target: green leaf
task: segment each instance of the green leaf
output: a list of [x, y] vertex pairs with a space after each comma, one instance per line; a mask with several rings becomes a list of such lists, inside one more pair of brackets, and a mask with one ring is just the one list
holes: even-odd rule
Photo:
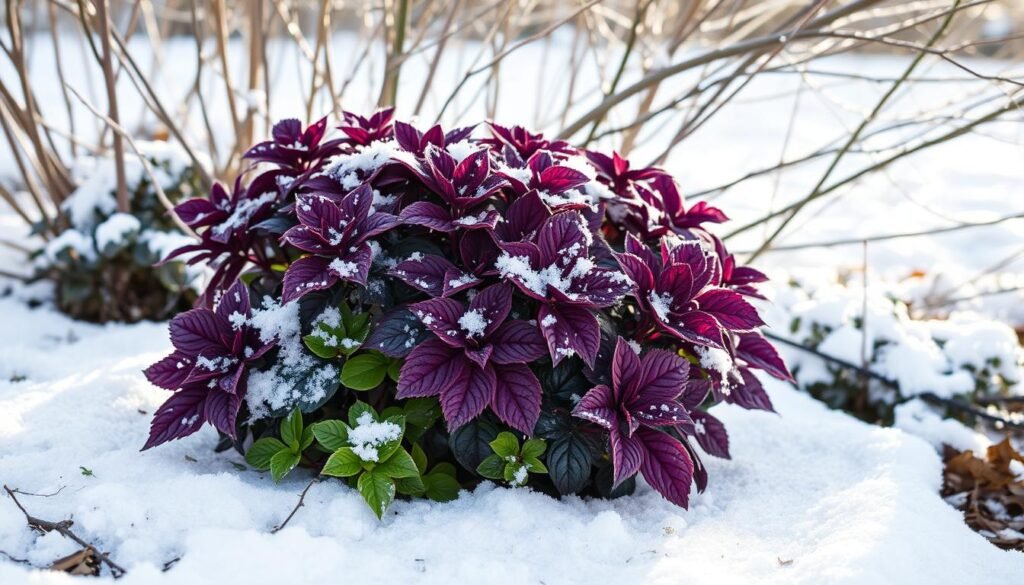
[[539, 458], [545, 451], [547, 447], [546, 442], [541, 439], [531, 439], [526, 441], [523, 445], [520, 453], [523, 459], [530, 458]]
[[278, 452], [270, 458], [270, 468], [271, 474], [275, 482], [278, 482], [286, 476], [290, 471], [296, 467], [300, 460], [300, 454], [286, 449]]
[[318, 443], [329, 452], [332, 452], [348, 446], [348, 437], [349, 427], [343, 422], [339, 420], [325, 420], [313, 424], [310, 428]]
[[301, 436], [300, 445], [300, 453], [306, 450], [313, 442], [315, 438], [311, 427], [304, 428]]
[[272, 437], [265, 437], [254, 442], [245, 455], [246, 462], [252, 467], [259, 470], [266, 470], [270, 468], [271, 462], [271, 458], [280, 451], [290, 451], [289, 447], [279, 440]]
[[292, 451], [297, 453], [300, 451], [303, 428], [302, 415], [298, 408], [295, 408], [286, 419], [283, 420], [280, 425], [280, 432], [282, 440]]
[[532, 457], [523, 457], [523, 463], [527, 468], [529, 472], [534, 473], [542, 473], [540, 474], [548, 473], [548, 469], [546, 467], [539, 459]]
[[440, 502], [445, 502], [457, 499], [461, 486], [454, 477], [447, 474], [435, 471], [423, 478], [426, 496], [432, 500]]
[[348, 447], [343, 447], [334, 452], [328, 459], [323, 468], [320, 474], [338, 477], [349, 477], [357, 474], [363, 470], [361, 459]]
[[559, 493], [566, 495], [576, 493], [585, 487], [590, 478], [593, 456], [587, 443], [575, 434], [569, 433], [553, 442], [546, 459], [551, 479]]
[[476, 473], [486, 478], [498, 481], [503, 479], [506, 462], [500, 455], [492, 454], [483, 460], [477, 468]]
[[419, 475], [413, 477], [394, 479], [398, 493], [415, 497], [421, 497], [425, 495], [426, 489], [425, 483]]
[[382, 383], [386, 375], [389, 362], [387, 357], [377, 352], [369, 352], [349, 358], [345, 363], [341, 372], [341, 382], [348, 388], [359, 391], [365, 391], [374, 389]]
[[357, 489], [379, 519], [394, 500], [396, 491], [396, 486], [393, 480], [385, 474], [375, 470], [364, 472], [358, 479]]
[[457, 473], [456, 469], [454, 465], [448, 462], [441, 462], [434, 466], [430, 473], [433, 474], [439, 473], [448, 475], [453, 478], [457, 478]]
[[311, 334], [303, 337], [303, 341], [308, 349], [317, 356], [324, 359], [333, 359], [337, 357], [339, 353], [339, 348], [335, 346], [328, 346], [322, 336]]
[[363, 413], [368, 412], [370, 413], [374, 421], [378, 421], [378, 416], [375, 410], [371, 406], [364, 402], [360, 401], [356, 401], [350, 408], [348, 412], [348, 420], [350, 428], [358, 425], [358, 420]]
[[377, 446], [377, 453], [378, 455], [377, 462], [382, 462], [386, 461], [399, 450], [404, 433], [405, 421], [403, 416], [393, 416], [384, 421], [401, 427], [401, 432], [397, 438]]
[[437, 398], [414, 398], [407, 401], [404, 406], [404, 411], [408, 424], [423, 429], [431, 427], [440, 416], [441, 412], [439, 403]]
[[399, 380], [401, 367], [402, 367], [404, 360], [400, 359], [391, 359], [387, 368], [387, 376], [393, 381], [397, 383]]
[[506, 431], [498, 434], [496, 438], [489, 443], [493, 451], [502, 458], [515, 457], [519, 456], [519, 440], [511, 433]]
[[428, 461], [426, 453], [418, 443], [413, 443], [411, 451], [411, 455], [420, 474], [425, 474]]
[[386, 473], [389, 477], [397, 479], [401, 478], [416, 477], [420, 476], [418, 468], [412, 457], [406, 450], [399, 448], [389, 457], [375, 467], [375, 472]]

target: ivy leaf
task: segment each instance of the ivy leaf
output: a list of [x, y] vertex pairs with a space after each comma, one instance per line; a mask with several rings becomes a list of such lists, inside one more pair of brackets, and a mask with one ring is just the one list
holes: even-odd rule
[[474, 420], [456, 430], [449, 438], [449, 445], [458, 463], [467, 469], [476, 469], [485, 458], [492, 454], [490, 442], [494, 440], [498, 433], [497, 427], [486, 420]]
[[423, 478], [426, 496], [432, 500], [440, 502], [446, 502], [456, 500], [461, 487], [455, 477], [439, 471], [435, 466], [435, 470]]
[[502, 458], [515, 457], [519, 455], [520, 448], [518, 439], [511, 433], [506, 431], [498, 434], [496, 438], [490, 442], [490, 446], [495, 453]]
[[272, 476], [275, 482], [278, 482], [286, 476], [290, 471], [296, 467], [300, 460], [300, 454], [286, 449], [278, 452], [272, 456], [269, 465]]
[[476, 469], [476, 472], [483, 477], [497, 481], [503, 479], [504, 472], [506, 465], [505, 460], [499, 455], [493, 454], [485, 458]]
[[357, 489], [379, 519], [394, 500], [396, 491], [396, 486], [393, 480], [385, 474], [375, 470], [371, 470], [360, 475], [357, 484]]
[[329, 452], [333, 452], [348, 446], [348, 434], [350, 430], [348, 426], [343, 422], [339, 420], [326, 420], [315, 423], [311, 426], [312, 432], [318, 443]]
[[374, 472], [384, 473], [389, 477], [395, 479], [415, 477], [419, 477], [419, 471], [417, 466], [413, 459], [406, 450], [399, 448], [385, 460], [375, 466]]
[[282, 440], [292, 451], [296, 453], [300, 451], [303, 426], [302, 415], [298, 408], [295, 408], [286, 419], [283, 420], [280, 425], [280, 431]]
[[299, 451], [300, 453], [306, 450], [313, 443], [314, 439], [313, 431], [311, 427], [307, 427], [303, 429], [300, 442], [300, 447]]
[[334, 452], [328, 459], [323, 468], [320, 474], [338, 477], [350, 477], [357, 474], [363, 470], [362, 465], [362, 461], [349, 447], [343, 447]]
[[371, 352], [352, 357], [345, 362], [341, 372], [341, 382], [348, 388], [359, 391], [365, 391], [374, 389], [382, 383], [387, 373], [390, 363], [387, 357], [378, 352]]
[[552, 481], [560, 494], [566, 495], [578, 492], [585, 486], [590, 476], [592, 461], [592, 454], [588, 444], [574, 434], [567, 434], [553, 442], [546, 459]]
[[260, 470], [266, 470], [270, 468], [271, 458], [280, 451], [290, 450], [284, 443], [277, 439], [272, 437], [265, 437], [254, 442], [245, 455], [245, 459], [248, 464], [254, 468]]
[[547, 446], [544, 440], [538, 439], [531, 439], [524, 442], [521, 451], [522, 459], [533, 458], [539, 458], [546, 450]]

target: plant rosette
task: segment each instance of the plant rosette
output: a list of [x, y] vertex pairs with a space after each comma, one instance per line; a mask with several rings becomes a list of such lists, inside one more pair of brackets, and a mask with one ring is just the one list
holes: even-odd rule
[[550, 494], [616, 498], [634, 491], [638, 475], [667, 499], [685, 508], [692, 488], [703, 491], [709, 481], [699, 453], [729, 458], [728, 433], [707, 408], [719, 402], [772, 411], [755, 370], [789, 381], [789, 371], [759, 330], [763, 324], [750, 300], [765, 275], [736, 261], [705, 225], [727, 221], [722, 212], [701, 202], [686, 206], [672, 177], [660, 168], [634, 168], [620, 157], [579, 149], [518, 128], [490, 124], [488, 137], [474, 137], [474, 127], [418, 130], [384, 110], [367, 117], [347, 113], [337, 130], [321, 120], [306, 128], [293, 119], [275, 125], [272, 138], [247, 152], [252, 168], [230, 188], [216, 184], [209, 196], [179, 203], [175, 212], [202, 240], [176, 250], [213, 274], [196, 307], [171, 320], [172, 354], [146, 370], [149, 380], [173, 393], [155, 415], [147, 448], [192, 434], [208, 422], [219, 431], [222, 448], [235, 447], [256, 469], [269, 470], [276, 481], [301, 467], [352, 484], [380, 518], [396, 498], [452, 499], [485, 479]]

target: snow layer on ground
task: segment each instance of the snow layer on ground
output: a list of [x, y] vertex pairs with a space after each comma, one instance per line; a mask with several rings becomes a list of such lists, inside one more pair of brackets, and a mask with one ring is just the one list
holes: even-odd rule
[[[72, 322], [45, 309], [30, 310], [14, 299], [0, 301], [6, 320], [0, 340], [0, 479], [10, 487], [54, 497], [20, 497], [32, 514], [50, 520], [73, 517], [76, 531], [129, 569], [124, 585], [316, 582], [546, 584], [604, 583], [977, 584], [1020, 582], [1024, 575], [1024, 555], [998, 550], [965, 526], [959, 514], [938, 497], [941, 466], [932, 446], [901, 431], [864, 425], [780, 384], [767, 385], [780, 415], [722, 406], [714, 409], [731, 431], [734, 461], [707, 460], [712, 483], [687, 511], [673, 507], [643, 485], [634, 496], [613, 501], [556, 500], [530, 491], [482, 487], [452, 503], [400, 503], [379, 523], [354, 491], [333, 480], [315, 485], [289, 527], [274, 536], [268, 532], [289, 513], [309, 476], [299, 473], [276, 486], [265, 473], [235, 469], [243, 461], [234, 453], [214, 455], [215, 434], [210, 430], [141, 454], [151, 412], [167, 394], [149, 385], [138, 371], [170, 349], [163, 324], [100, 327]], [[12, 501], [0, 497], [0, 550], [43, 566], [75, 548], [55, 535], [35, 537]], [[0, 584], [71, 583], [67, 575], [35, 572], [0, 558]], [[183, 558], [166, 573], [160, 567], [178, 555]]]

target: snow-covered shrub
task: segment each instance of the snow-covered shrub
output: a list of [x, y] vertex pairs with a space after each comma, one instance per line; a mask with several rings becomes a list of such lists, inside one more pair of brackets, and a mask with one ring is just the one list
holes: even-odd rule
[[246, 153], [254, 168], [230, 190], [218, 185], [209, 196], [180, 203], [175, 211], [203, 240], [178, 251], [210, 266], [214, 275], [197, 308], [176, 317], [169, 326], [175, 352], [146, 371], [150, 381], [174, 393], [155, 414], [147, 448], [192, 434], [208, 421], [240, 452], [252, 435], [246, 461], [279, 479], [301, 463], [326, 475], [350, 478], [379, 516], [397, 495], [445, 500], [484, 477], [553, 494], [617, 495], [631, 492], [637, 472], [670, 501], [686, 507], [692, 482], [703, 491], [708, 477], [691, 440], [712, 456], [729, 457], [725, 427], [705, 409], [720, 400], [767, 411], [773, 408], [753, 369], [788, 380], [789, 373], [773, 348], [757, 330], [763, 324], [747, 297], [764, 275], [736, 264], [719, 240], [701, 226], [726, 220], [720, 211], [700, 203], [685, 208], [673, 178], [658, 168], [635, 169], [618, 156], [586, 151], [516, 128], [490, 125], [490, 138], [473, 138], [474, 127], [420, 131], [385, 110], [366, 118], [347, 113], [339, 135], [329, 138], [326, 118], [305, 129], [294, 119], [275, 125], [272, 138]]
[[798, 383], [802, 388], [835, 408], [846, 410], [873, 422], [892, 423], [894, 405], [922, 394], [932, 394], [940, 398], [960, 397], [969, 399], [1020, 394], [1024, 389], [1024, 354], [1013, 328], [975, 313], [952, 313], [947, 320], [914, 319], [907, 306], [894, 292], [873, 287], [865, 291], [862, 286], [808, 281], [779, 289], [768, 320], [779, 330], [801, 344], [848, 363], [863, 366], [898, 385], [898, 390], [874, 380], [866, 380], [855, 370], [796, 349], [785, 349], [784, 353]]
[[[60, 206], [68, 225], [33, 255], [36, 277], [54, 281], [57, 307], [74, 317], [94, 321], [133, 321], [166, 318], [191, 306], [197, 295], [191, 285], [197, 273], [180, 261], [155, 265], [172, 251], [191, 241], [173, 222], [168, 212], [158, 199], [150, 177], [139, 160], [129, 158], [124, 162], [130, 201], [130, 213], [117, 210], [115, 166], [112, 158], [89, 157], [78, 160], [73, 170], [78, 187]], [[196, 195], [200, 179], [192, 164], [179, 147], [167, 143], [141, 142], [139, 147], [169, 200], [177, 202]]]

